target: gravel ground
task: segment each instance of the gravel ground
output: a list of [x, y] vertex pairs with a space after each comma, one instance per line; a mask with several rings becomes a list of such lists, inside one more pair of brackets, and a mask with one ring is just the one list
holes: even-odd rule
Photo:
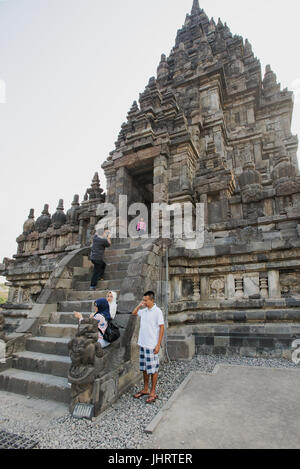
[[[202, 356], [194, 358], [191, 362], [181, 361], [167, 363], [161, 366], [157, 391], [160, 398], [153, 404], [145, 404], [145, 397], [138, 400], [133, 399], [132, 395], [140, 389], [142, 385], [133, 387], [130, 391], [125, 394], [110, 408], [93, 421], [72, 419], [67, 410], [60, 411], [60, 416], [51, 413], [51, 418], [41, 421], [41, 411], [36, 410], [32, 413], [20, 411], [20, 405], [13, 405], [13, 398], [9, 401], [12, 405], [0, 405], [0, 429], [39, 441], [38, 448], [43, 449], [143, 449], [158, 449], [151, 435], [144, 434], [144, 430], [180, 384], [191, 371], [201, 371], [211, 373], [217, 364], [226, 364], [275, 368], [296, 368], [300, 366], [286, 360], [270, 359], [259, 359], [235, 357]], [[40, 406], [42, 401], [38, 401]]]

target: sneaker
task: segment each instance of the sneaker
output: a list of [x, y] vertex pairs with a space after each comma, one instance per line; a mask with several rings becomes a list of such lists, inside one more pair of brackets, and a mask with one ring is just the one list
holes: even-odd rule
[[96, 287], [90, 287], [90, 289], [88, 290], [92, 291], [96, 291]]

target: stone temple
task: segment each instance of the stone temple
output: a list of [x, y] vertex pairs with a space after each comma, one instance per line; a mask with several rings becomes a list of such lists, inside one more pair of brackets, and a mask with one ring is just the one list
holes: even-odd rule
[[[300, 336], [300, 179], [297, 160], [298, 138], [291, 133], [293, 94], [286, 89], [282, 90], [271, 67], [267, 66], [264, 74], [248, 40], [233, 34], [225, 22], [210, 20], [195, 0], [169, 56], [162, 55], [157, 72], [128, 112], [127, 121], [123, 123], [114, 149], [102, 166], [107, 180], [107, 194], [102, 190], [97, 172], [81, 203], [76, 194], [71, 208], [65, 213], [62, 199], [52, 217], [47, 204], [37, 220], [32, 209], [17, 241], [19, 249], [13, 259], [5, 259], [1, 269], [10, 287], [8, 303], [2, 309], [6, 347], [6, 363], [1, 365], [0, 389], [68, 402], [72, 409], [76, 402], [93, 403], [98, 414], [139, 378], [136, 341], [139, 323], [130, 314], [146, 289], [156, 290], [158, 304], [164, 311], [168, 325], [166, 346], [171, 359], [188, 359], [197, 354], [237, 354], [254, 357], [283, 357], [291, 360], [292, 342]], [[98, 292], [88, 292], [91, 267], [88, 257], [92, 231], [100, 218], [98, 207], [107, 202], [117, 205], [120, 195], [128, 196], [128, 205], [141, 201], [149, 208], [152, 203], [203, 204], [205, 221], [204, 244], [200, 249], [191, 249], [175, 240], [166, 243], [164, 239], [114, 239], [112, 248], [106, 251], [107, 270]], [[121, 327], [121, 339], [103, 351], [98, 349], [94, 322], [88, 319], [78, 329], [73, 310], [84, 312], [87, 318], [92, 310], [93, 300], [104, 295], [109, 288], [119, 293], [117, 321]]]

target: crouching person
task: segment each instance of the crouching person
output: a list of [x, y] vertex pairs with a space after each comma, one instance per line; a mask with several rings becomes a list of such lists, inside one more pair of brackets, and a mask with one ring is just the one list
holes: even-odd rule
[[[101, 345], [102, 349], [107, 347], [111, 344], [106, 341], [103, 337], [107, 328], [109, 319], [111, 319], [109, 302], [104, 298], [102, 298], [95, 301], [94, 306], [94, 313], [91, 314], [90, 317], [96, 319], [98, 323], [98, 341]], [[83, 318], [82, 314], [79, 312], [74, 312], [75, 317], [81, 322]]]
[[[153, 403], [158, 397], [156, 393], [156, 387], [158, 379], [159, 363], [159, 356], [158, 356], [164, 334], [164, 320], [162, 310], [155, 305], [155, 295], [152, 291], [148, 291], [143, 295], [143, 300], [135, 309], [132, 314], [140, 316], [141, 320], [138, 344], [140, 348], [140, 369], [143, 373], [144, 383], [144, 389], [133, 396], [137, 399], [143, 396], [149, 396], [146, 402], [149, 403]], [[149, 378], [151, 374], [152, 379], [150, 394], [149, 391]]]

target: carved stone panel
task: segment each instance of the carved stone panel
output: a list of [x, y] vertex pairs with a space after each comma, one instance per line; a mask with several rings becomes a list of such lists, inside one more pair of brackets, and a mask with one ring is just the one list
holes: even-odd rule
[[225, 298], [225, 281], [223, 277], [219, 278], [210, 279], [209, 285], [210, 287], [210, 298], [215, 299], [221, 299]]
[[285, 297], [297, 296], [300, 295], [300, 272], [289, 272], [287, 273], [284, 272], [280, 273], [280, 280], [281, 294]]
[[258, 272], [253, 274], [248, 274], [244, 276], [244, 295], [249, 298], [255, 295], [260, 295], [260, 281]]

